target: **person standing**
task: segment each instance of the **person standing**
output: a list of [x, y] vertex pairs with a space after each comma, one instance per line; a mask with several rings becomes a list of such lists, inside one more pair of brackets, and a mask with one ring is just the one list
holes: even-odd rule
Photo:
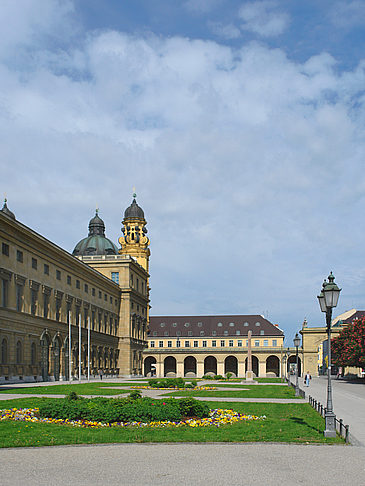
[[305, 375], [304, 382], [304, 386], [310, 387], [309, 386], [311, 378], [311, 374], [310, 376], [309, 371], [307, 371], [307, 373]]

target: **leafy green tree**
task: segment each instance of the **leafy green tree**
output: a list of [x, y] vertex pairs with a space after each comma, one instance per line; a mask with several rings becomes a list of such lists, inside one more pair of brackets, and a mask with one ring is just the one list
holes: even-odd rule
[[340, 332], [339, 336], [331, 341], [332, 360], [335, 365], [340, 366], [351, 366], [365, 368], [365, 316], [364, 318], [356, 320], [347, 326]]

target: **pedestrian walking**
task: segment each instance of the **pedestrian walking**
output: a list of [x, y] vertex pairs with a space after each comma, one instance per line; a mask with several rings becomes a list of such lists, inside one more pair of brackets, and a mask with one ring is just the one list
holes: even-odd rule
[[307, 371], [307, 373], [305, 375], [304, 382], [304, 386], [310, 387], [309, 386], [311, 378], [311, 374], [310, 376], [309, 371]]
[[99, 369], [100, 380], [102, 380], [103, 376], [103, 370], [101, 369]]

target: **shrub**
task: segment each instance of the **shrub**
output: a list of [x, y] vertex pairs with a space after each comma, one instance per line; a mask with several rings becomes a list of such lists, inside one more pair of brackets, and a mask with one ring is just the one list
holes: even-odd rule
[[72, 391], [65, 397], [69, 400], [78, 400], [80, 398], [78, 394], [74, 391]]
[[221, 375], [214, 375], [214, 380], [222, 380], [225, 378]]
[[206, 417], [209, 413], [209, 409], [207, 405], [192, 398], [184, 398], [179, 400], [172, 398], [165, 400], [156, 400], [146, 397], [109, 399], [103, 397], [91, 399], [85, 399], [80, 397], [76, 400], [71, 400], [67, 397], [64, 399], [42, 399], [39, 409], [39, 416], [44, 417], [74, 420], [87, 420], [101, 422], [128, 422], [135, 421], [140, 422], [163, 421], [180, 421], [182, 416], [187, 417]]
[[141, 391], [139, 390], [134, 390], [129, 394], [128, 399], [133, 401], [134, 400], [139, 399], [137, 398], [141, 398]]
[[233, 374], [231, 372], [227, 372], [226, 375], [227, 380], [229, 380], [232, 376]]
[[181, 378], [166, 378], [162, 379], [157, 379], [149, 380], [148, 382], [149, 386], [156, 388], [175, 388], [175, 387], [179, 388], [183, 388], [185, 387], [185, 383], [183, 379]]
[[179, 404], [180, 410], [182, 415], [186, 417], [197, 417], [201, 418], [209, 416], [209, 409], [208, 405], [191, 397], [186, 397], [188, 398], [183, 398], [179, 400]]
[[203, 379], [208, 380], [212, 380], [214, 377], [210, 375], [206, 374], [203, 376]]

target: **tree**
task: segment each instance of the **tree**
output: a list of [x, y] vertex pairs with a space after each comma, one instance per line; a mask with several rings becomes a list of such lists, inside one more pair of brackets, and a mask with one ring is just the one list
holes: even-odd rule
[[364, 318], [356, 320], [341, 330], [339, 336], [331, 341], [332, 359], [333, 363], [338, 366], [349, 366], [365, 368], [365, 316]]

